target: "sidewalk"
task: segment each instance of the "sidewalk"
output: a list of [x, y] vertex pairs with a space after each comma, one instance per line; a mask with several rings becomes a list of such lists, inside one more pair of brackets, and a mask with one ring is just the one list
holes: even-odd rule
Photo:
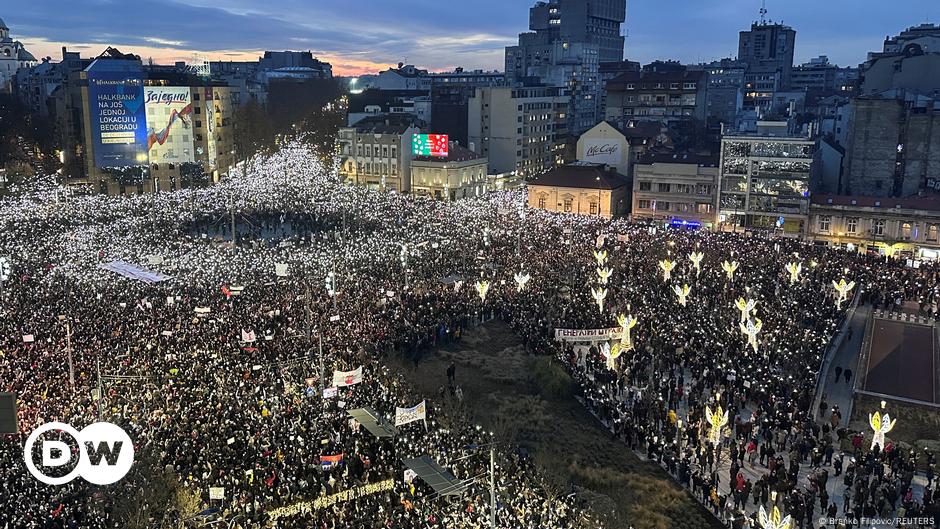
[[[818, 415], [818, 409], [814, 410], [817, 415], [817, 422], [828, 422], [830, 417], [829, 410], [838, 405], [842, 415], [840, 426], [848, 426], [852, 410], [854, 381], [859, 375], [857, 368], [858, 359], [864, 341], [867, 322], [871, 311], [871, 305], [864, 305], [856, 308], [849, 324], [852, 333], [850, 338], [846, 336], [820, 375], [824, 380], [822, 387], [823, 399], [827, 404], [827, 412], [822, 416]], [[851, 369], [853, 378], [846, 383], [844, 373], [844, 369]], [[841, 367], [839, 380], [835, 379], [837, 367]]]

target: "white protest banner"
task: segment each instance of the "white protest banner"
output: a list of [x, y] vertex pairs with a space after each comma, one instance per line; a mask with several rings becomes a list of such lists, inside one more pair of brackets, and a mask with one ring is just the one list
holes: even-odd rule
[[207, 307], [195, 307], [194, 312], [198, 315], [205, 315], [210, 313], [211, 309]]
[[174, 296], [167, 296], [166, 298], [166, 302], [168, 306], [171, 306], [175, 304], [175, 300]]
[[28, 335], [23, 335], [22, 339], [24, 343], [30, 343], [34, 342], [34, 335], [30, 334]]
[[223, 500], [225, 491], [224, 487], [209, 487], [209, 500]]
[[247, 343], [252, 343], [256, 340], [254, 330], [249, 331], [245, 331], [244, 328], [241, 332], [241, 341]]
[[402, 408], [396, 407], [395, 426], [401, 426], [413, 422], [426, 419], [426, 402], [423, 400], [418, 404], [410, 408]]
[[173, 335], [173, 331], [171, 330], [165, 330], [161, 332], [162, 337], [163, 336], [167, 336], [168, 337]]
[[622, 327], [614, 327], [610, 328], [590, 329], [555, 329], [555, 341], [561, 341], [590, 342], [620, 339], [622, 331]]
[[338, 388], [334, 387], [330, 387], [332, 388], [324, 388], [323, 393], [323, 397], [324, 399], [337, 397], [338, 392]]
[[340, 371], [334, 371], [333, 378], [333, 387], [343, 387], [357, 384], [362, 382], [362, 368], [361, 366], [355, 370], [346, 372]]
[[417, 473], [414, 471], [410, 469], [405, 469], [404, 472], [404, 482], [407, 483], [412, 483], [412, 482], [416, 476], [417, 478]]
[[275, 263], [275, 275], [279, 277], [288, 277], [288, 263]]

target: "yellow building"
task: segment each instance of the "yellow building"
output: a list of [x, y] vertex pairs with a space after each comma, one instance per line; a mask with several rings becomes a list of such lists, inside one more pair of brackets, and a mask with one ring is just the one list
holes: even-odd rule
[[598, 215], [608, 218], [620, 216], [629, 213], [631, 186], [629, 179], [606, 165], [583, 162], [577, 162], [555, 168], [528, 181], [528, 206], [549, 211], [586, 215]]
[[892, 257], [931, 260], [940, 259], [940, 197], [919, 197], [897, 198], [829, 195], [816, 195], [811, 199], [809, 237], [815, 243], [863, 253], [870, 253]]
[[487, 176], [487, 158], [461, 146], [456, 142], [450, 142], [447, 158], [424, 156], [415, 156], [411, 163], [411, 190], [412, 194], [450, 201], [462, 198], [479, 196], [486, 192]]

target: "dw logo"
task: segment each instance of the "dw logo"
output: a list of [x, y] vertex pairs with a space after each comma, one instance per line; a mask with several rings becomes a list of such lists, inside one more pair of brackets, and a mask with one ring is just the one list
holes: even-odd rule
[[[24, 459], [28, 470], [38, 480], [49, 485], [60, 485], [70, 482], [78, 476], [93, 484], [106, 485], [117, 482], [128, 473], [134, 461], [134, 449], [132, 441], [124, 430], [118, 426], [107, 422], [98, 422], [90, 425], [79, 431], [67, 424], [58, 422], [50, 422], [39, 427], [30, 434], [24, 446]], [[44, 468], [61, 467], [71, 462], [72, 448], [64, 441], [38, 438], [48, 431], [60, 431], [72, 437], [78, 445], [78, 462], [74, 469], [61, 477], [47, 476], [35, 465], [33, 449], [36, 443], [40, 442], [41, 463]]]

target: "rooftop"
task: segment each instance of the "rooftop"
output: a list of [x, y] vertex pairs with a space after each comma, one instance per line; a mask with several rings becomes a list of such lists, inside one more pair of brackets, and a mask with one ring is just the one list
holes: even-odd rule
[[668, 163], [689, 164], [695, 164], [700, 166], [713, 167], [717, 167], [719, 162], [718, 156], [692, 153], [679, 154], [659, 153], [651, 152], [644, 155], [639, 159], [638, 163], [643, 164]]
[[881, 208], [886, 210], [895, 209], [908, 209], [940, 212], [940, 196], [912, 197], [876, 197], [849, 195], [836, 195], [821, 194], [812, 196], [811, 204]]
[[603, 189], [610, 190], [629, 185], [629, 179], [613, 170], [608, 169], [606, 165], [586, 162], [578, 162], [560, 166], [540, 175], [528, 179], [528, 185], [534, 185], [588, 189]]
[[409, 114], [389, 114], [385, 115], [369, 116], [357, 122], [354, 127], [358, 133], [391, 134], [402, 134], [409, 128], [415, 125], [416, 117]]
[[451, 163], [468, 161], [473, 160], [487, 160], [484, 156], [476, 153], [454, 141], [450, 141], [448, 148], [448, 155], [446, 158], [442, 157], [424, 156], [415, 156], [412, 161], [423, 162], [430, 162]]

